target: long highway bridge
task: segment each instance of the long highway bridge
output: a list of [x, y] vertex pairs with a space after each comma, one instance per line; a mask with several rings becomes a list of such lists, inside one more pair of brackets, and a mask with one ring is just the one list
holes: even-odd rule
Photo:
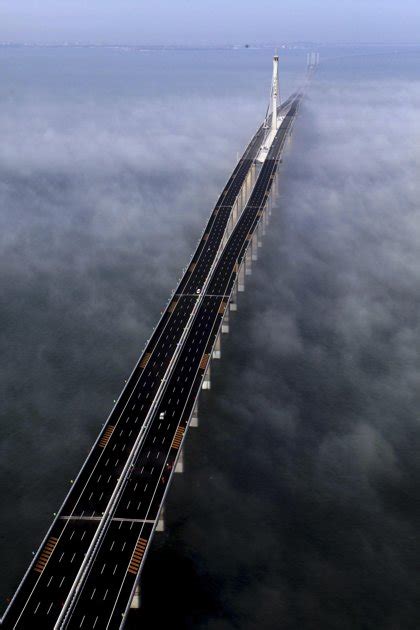
[[[282, 105], [278, 104], [277, 55], [274, 59], [272, 96], [266, 118], [254, 135], [224, 188], [212, 212], [187, 269], [136, 365], [7, 609], [1, 623], [7, 629], [115, 629], [123, 627], [138, 586], [141, 573], [188, 430], [197, 408], [197, 400], [201, 389], [210, 387], [210, 361], [220, 356], [220, 334], [228, 325], [229, 310], [236, 309], [236, 292], [244, 289], [244, 277], [261, 239], [277, 186], [278, 165], [287, 139], [291, 132], [303, 93], [303, 89], [294, 94]], [[311, 57], [308, 77], [317, 65], [317, 58]]]

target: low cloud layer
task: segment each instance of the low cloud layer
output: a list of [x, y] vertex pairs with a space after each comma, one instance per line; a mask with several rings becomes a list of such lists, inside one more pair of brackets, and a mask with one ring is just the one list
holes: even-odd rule
[[[115, 90], [115, 99], [104, 97], [92, 74], [93, 92], [87, 94], [77, 85], [71, 98], [64, 98], [69, 72], [83, 75], [83, 65], [77, 57], [57, 59], [54, 52], [49, 59], [18, 58], [13, 65], [38, 68], [44, 91], [31, 85], [16, 95], [12, 79], [0, 110], [0, 225], [1, 281], [0, 347], [2, 358], [0, 373], [1, 411], [0, 481], [2, 494], [2, 545], [3, 569], [0, 585], [4, 597], [10, 596], [61, 501], [129, 374], [192, 253], [212, 206], [235, 163], [237, 151], [241, 151], [259, 122], [259, 101], [246, 103], [236, 94], [224, 97], [218, 105], [215, 97], [177, 94], [167, 82], [167, 100], [147, 95], [148, 85], [134, 95], [121, 95], [111, 83], [107, 90]], [[109, 58], [104, 61], [125, 67], [123, 57]], [[43, 83], [50, 72], [52, 87], [49, 91]], [[242, 124], [231, 124], [240, 109]], [[56, 65], [65, 65], [62, 79]], [[12, 75], [7, 58], [0, 59]]]
[[[418, 616], [419, 441], [420, 313], [419, 126], [420, 84], [396, 73], [374, 81], [375, 70], [343, 79], [325, 64], [309, 92], [282, 168], [281, 196], [261, 252], [224, 342], [221, 364], [213, 363], [213, 389], [201, 399], [200, 426], [189, 434], [185, 454], [185, 474], [175, 480], [166, 507], [168, 530], [156, 539], [143, 576], [143, 611], [131, 617], [129, 628], [177, 627], [212, 630], [415, 629]], [[223, 99], [177, 93], [171, 101], [127, 99], [62, 103], [37, 99], [2, 106], [0, 161], [0, 244], [2, 253], [1, 348], [2, 441], [1, 452], [3, 594], [10, 594], [98, 430], [139, 353], [194, 246], [218, 192], [261, 115], [260, 99], [249, 102], [249, 85], [230, 95], [228, 80]]]
[[[201, 427], [190, 435], [186, 448], [186, 474], [175, 482], [168, 504], [169, 532], [156, 544], [145, 575], [145, 627], [174, 620], [177, 627], [216, 630], [296, 629], [414, 629], [418, 626], [419, 495], [420, 269], [419, 101], [420, 84], [392, 79], [342, 82], [324, 67], [304, 104], [283, 169], [280, 200], [263, 251], [233, 322], [231, 337], [223, 344], [221, 365], [215, 368], [212, 392], [203, 397]], [[169, 596], [169, 612], [158, 610], [158, 601]]]

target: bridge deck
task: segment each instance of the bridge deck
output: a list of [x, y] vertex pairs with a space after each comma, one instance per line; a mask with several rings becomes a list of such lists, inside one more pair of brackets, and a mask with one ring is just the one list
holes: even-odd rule
[[[265, 205], [277, 166], [277, 157], [293, 119], [293, 112], [279, 132], [275, 146], [263, 166], [250, 201], [232, 234], [214, 271], [207, 292], [222, 294], [227, 297], [205, 295], [201, 304], [160, 403], [154, 415], [132, 471], [119, 500], [111, 523], [69, 620], [67, 628], [79, 628], [82, 620], [90, 626], [96, 622], [100, 627], [119, 628], [127, 612], [135, 582], [141, 569], [153, 531], [149, 521], [156, 521], [174, 470], [175, 463], [180, 447], [188, 429], [188, 424], [196, 398], [199, 393], [206, 366], [215, 343], [236, 277], [235, 265], [242, 262], [248, 245], [247, 236], [254, 232], [259, 220], [259, 212]], [[135, 572], [129, 571], [136, 545], [140, 539], [146, 542], [142, 556]], [[110, 573], [116, 568], [109, 565], [110, 552], [117, 546], [118, 551], [116, 567], [117, 578], [110, 580]], [[130, 523], [130, 535], [134, 530], [131, 546], [127, 540], [126, 532], [122, 531], [121, 522]], [[103, 599], [105, 592], [110, 599], [105, 606]], [[163, 411], [166, 417], [163, 421], [158, 418]]]
[[[248, 174], [261, 142], [263, 131], [260, 127], [239, 162], [218, 201], [188, 268], [82, 469], [6, 613], [4, 625], [11, 628], [53, 628], [92, 542], [103, 524], [102, 517], [117, 488], [118, 496], [80, 590], [74, 598], [65, 628], [120, 628], [152, 536], [157, 518], [174, 469], [174, 465], [187, 430], [190, 417], [239, 267], [271, 188], [279, 154], [294, 117], [297, 98], [280, 128], [249, 200], [218, 260], [217, 256], [236, 198]], [[158, 394], [159, 403], [145, 429], [144, 423]], [[128, 474], [125, 468], [132, 454], [136, 455]], [[139, 446], [141, 431], [145, 434]]]

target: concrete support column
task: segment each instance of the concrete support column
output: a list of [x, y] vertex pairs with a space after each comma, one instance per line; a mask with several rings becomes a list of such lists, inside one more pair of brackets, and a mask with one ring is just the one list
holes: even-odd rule
[[237, 296], [238, 286], [237, 282], [235, 282], [232, 293], [230, 302], [229, 307], [231, 311], [237, 311]]
[[276, 203], [277, 195], [277, 175], [275, 175], [272, 184], [271, 193], [270, 198], [271, 196], [272, 205], [273, 207]]
[[243, 210], [246, 204], [247, 192], [247, 178], [246, 178], [241, 188], [240, 198], [241, 200], [241, 210]]
[[156, 528], [157, 533], [158, 532], [163, 532], [165, 531], [164, 516], [164, 506], [162, 506]]
[[221, 359], [221, 336], [220, 332], [217, 336], [213, 350], [213, 351], [212, 355], [213, 359]]
[[265, 236], [266, 234], [266, 209], [264, 209], [262, 215], [261, 219], [262, 231], [262, 235]]
[[175, 468], [174, 472], [177, 473], [183, 473], [184, 471], [184, 461], [183, 448], [181, 448]]
[[202, 383], [202, 389], [205, 390], [210, 390], [211, 388], [211, 379], [210, 366], [210, 362], [209, 362], [205, 373], [203, 382]]
[[255, 183], [257, 175], [256, 171], [256, 167], [255, 162], [251, 167], [250, 171], [251, 175], [251, 182], [252, 188], [255, 184]]
[[198, 399], [197, 399], [194, 406], [190, 422], [190, 427], [198, 427]]
[[251, 275], [252, 273], [252, 250], [251, 243], [250, 243], [247, 248], [245, 256], [245, 275]]
[[258, 237], [257, 230], [255, 230], [251, 241], [252, 255], [252, 261], [257, 261], [258, 259]]
[[228, 238], [227, 232], [227, 228], [226, 228], [223, 234], [222, 241], [221, 243], [222, 249], [224, 248], [227, 242]]
[[235, 226], [238, 218], [239, 210], [238, 212], [239, 199], [237, 198], [233, 204], [232, 213], [233, 226]]
[[238, 292], [244, 292], [245, 290], [245, 264], [243, 261], [239, 268], [238, 275]]
[[130, 608], [133, 609], [139, 609], [141, 604], [140, 591], [140, 587], [138, 583], [135, 588], [134, 596], [133, 597]]
[[257, 231], [258, 247], [262, 247], [262, 242], [263, 232], [262, 225], [262, 221], [260, 220], [257, 227]]
[[269, 220], [271, 213], [270, 204], [268, 203], [266, 208], [265, 217], [265, 224], [268, 228]]
[[253, 188], [252, 181], [252, 176], [251, 172], [249, 172], [246, 179], [246, 203], [248, 203], [248, 201], [252, 192], [252, 186]]
[[226, 309], [223, 318], [222, 323], [221, 332], [225, 334], [225, 333], [229, 333], [229, 309]]
[[247, 176], [246, 181], [246, 194], [247, 202], [252, 192], [253, 186], [252, 167], [251, 168], [251, 169]]
[[277, 175], [275, 174], [273, 179], [271, 191], [271, 195], [273, 203], [273, 206], [276, 202], [277, 192], [276, 179]]

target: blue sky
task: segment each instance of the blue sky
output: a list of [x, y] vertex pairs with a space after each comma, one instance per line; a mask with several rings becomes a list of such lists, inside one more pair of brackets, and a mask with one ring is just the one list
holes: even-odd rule
[[0, 40], [52, 42], [67, 40], [76, 41], [138, 43], [166, 43], [189, 44], [264, 42], [307, 40], [331, 42], [343, 41], [358, 42], [415, 42], [419, 40], [420, 4], [417, 0], [352, 0], [119, 0], [0, 0]]

